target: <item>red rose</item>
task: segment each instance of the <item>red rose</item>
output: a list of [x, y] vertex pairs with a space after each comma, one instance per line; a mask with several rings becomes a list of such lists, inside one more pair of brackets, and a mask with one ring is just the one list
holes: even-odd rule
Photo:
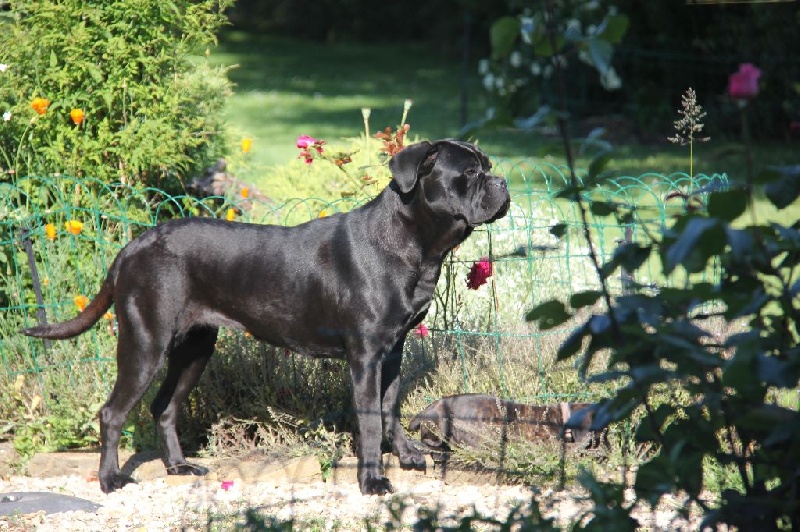
[[481, 286], [486, 283], [488, 278], [492, 275], [492, 262], [487, 258], [482, 258], [479, 262], [474, 263], [467, 277], [467, 286], [469, 289], [476, 290]]

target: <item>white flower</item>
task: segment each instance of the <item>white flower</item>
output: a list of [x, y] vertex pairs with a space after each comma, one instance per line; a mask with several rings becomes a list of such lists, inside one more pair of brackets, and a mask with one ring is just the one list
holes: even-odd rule
[[566, 33], [578, 35], [582, 32], [582, 26], [581, 22], [577, 19], [571, 19], [567, 22], [566, 29]]
[[488, 73], [484, 76], [483, 80], [483, 84], [484, 88], [488, 91], [492, 91], [494, 88], [495, 84], [495, 80], [493, 74], [489, 73]]
[[482, 75], [484, 75], [488, 73], [490, 64], [489, 65], [489, 60], [485, 59], [483, 59], [478, 62], [478, 72]]
[[534, 31], [534, 19], [531, 17], [520, 17], [520, 28], [521, 34], [523, 41], [527, 44], [532, 44], [533, 42], [532, 35]]
[[2, 116], [4, 121], [6, 121], [6, 122], [11, 120], [12, 114], [10, 111], [6, 111]]
[[601, 83], [606, 90], [614, 90], [619, 89], [622, 85], [621, 80], [613, 67], [608, 67], [606, 71], [601, 74]]
[[535, 76], [539, 76], [541, 73], [541, 67], [539, 63], [534, 61], [531, 65], [531, 73]]
[[522, 62], [522, 56], [520, 52], [518, 51], [514, 51], [510, 54], [509, 59], [509, 61], [512, 67], [513, 67], [517, 68], [521, 66]]
[[4, 72], [8, 69], [8, 65], [4, 63], [0, 63], [0, 73]]

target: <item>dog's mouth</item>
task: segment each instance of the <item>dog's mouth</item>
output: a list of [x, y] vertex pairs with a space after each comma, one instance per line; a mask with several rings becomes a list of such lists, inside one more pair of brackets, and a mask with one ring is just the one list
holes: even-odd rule
[[503, 203], [498, 210], [486, 223], [492, 223], [504, 217], [508, 212], [510, 208], [511, 201], [510, 196], [507, 195]]

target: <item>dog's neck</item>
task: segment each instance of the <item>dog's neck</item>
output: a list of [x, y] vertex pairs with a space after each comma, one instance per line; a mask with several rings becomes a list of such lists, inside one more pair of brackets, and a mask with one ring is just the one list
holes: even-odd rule
[[[449, 252], [471, 235], [473, 228], [464, 219], [455, 219], [450, 214], [432, 212], [418, 192], [402, 193], [393, 181], [372, 201], [392, 203], [395, 207], [391, 209], [375, 209], [382, 214], [389, 213], [386, 219], [375, 222], [385, 227], [385, 234], [391, 234], [392, 227], [405, 226], [408, 237], [401, 243], [393, 242], [390, 244], [403, 246], [410, 245], [418, 248], [420, 263], [433, 262], [439, 264]], [[431, 231], [430, 227], [437, 227], [438, 231]], [[448, 230], [442, 231], [445, 226]]]

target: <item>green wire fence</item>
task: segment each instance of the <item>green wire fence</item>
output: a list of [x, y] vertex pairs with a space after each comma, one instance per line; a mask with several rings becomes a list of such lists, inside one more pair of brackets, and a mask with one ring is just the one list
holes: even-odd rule
[[[200, 199], [189, 196], [170, 196], [161, 191], [61, 176], [22, 178], [13, 183], [0, 183], [0, 358], [7, 381], [20, 374], [41, 374], [60, 367], [71, 371], [83, 364], [102, 365], [107, 384], [114, 372], [115, 325], [113, 310], [90, 332], [71, 340], [51, 343], [21, 336], [18, 329], [45, 321], [60, 321], [73, 316], [96, 292], [115, 254], [131, 239], [164, 219], [191, 216], [206, 216], [258, 223], [294, 224], [356, 207], [358, 200], [297, 199], [280, 204], [235, 195]], [[550, 380], [555, 349], [575, 324], [543, 332], [524, 320], [525, 313], [538, 303], [554, 298], [565, 300], [575, 292], [598, 286], [576, 204], [557, 196], [568, 183], [566, 168], [528, 160], [517, 161], [495, 160], [495, 171], [509, 180], [513, 204], [506, 218], [480, 229], [447, 259], [434, 302], [425, 323], [431, 335], [412, 336], [408, 350], [436, 351], [439, 359], [461, 364], [462, 392], [477, 391], [475, 369], [467, 361], [475, 349], [487, 350], [500, 378], [493, 386], [498, 395], [530, 398], [580, 395], [581, 389], [568, 389]], [[645, 174], [637, 177], [616, 177], [586, 196], [587, 203], [602, 201], [624, 206], [634, 212], [631, 223], [619, 224], [613, 216], [589, 216], [590, 232], [601, 260], [606, 261], [620, 243], [646, 240], [669, 225], [671, 217], [684, 211], [691, 201], [703, 207], [707, 191], [727, 185], [727, 176]], [[614, 295], [632, 289], [656, 291], [668, 282], [653, 259], [633, 275], [625, 273], [609, 281]], [[526, 367], [536, 374], [535, 389], [510, 389], [505, 368], [511, 357], [525, 357]], [[472, 264], [483, 257], [492, 259], [494, 271], [489, 283], [473, 291], [466, 288], [466, 276]], [[549, 232], [555, 224], [565, 224], [566, 232], [558, 239]], [[717, 275], [712, 266], [705, 275]]]

